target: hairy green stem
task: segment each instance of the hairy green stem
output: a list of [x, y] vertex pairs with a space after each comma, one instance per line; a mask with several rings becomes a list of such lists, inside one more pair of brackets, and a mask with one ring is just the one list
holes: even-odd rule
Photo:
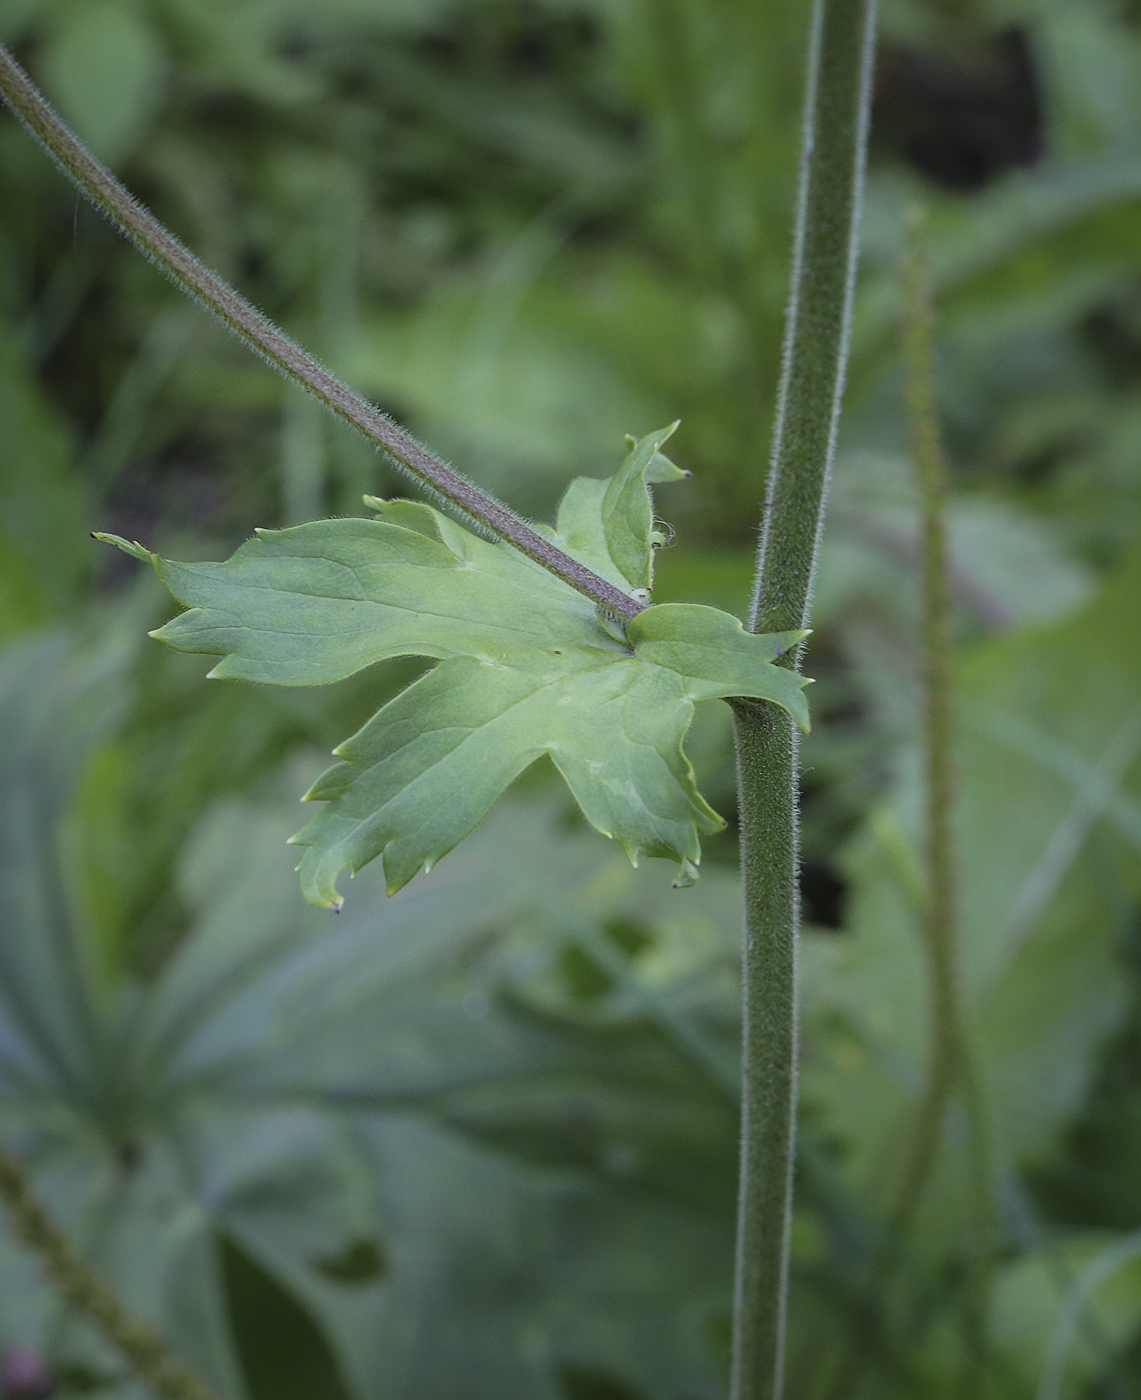
[[957, 883], [954, 824], [957, 788], [954, 760], [954, 660], [952, 626], [953, 586], [946, 531], [948, 480], [940, 433], [935, 381], [934, 310], [924, 213], [913, 209], [908, 217], [908, 249], [904, 275], [904, 351], [907, 374], [907, 402], [913, 454], [920, 490], [922, 519], [924, 718], [927, 866], [924, 931], [931, 973], [932, 1037], [926, 1103], [921, 1109], [910, 1182], [905, 1171], [897, 1212], [901, 1223], [917, 1203], [935, 1147], [943, 1109], [949, 1095], [957, 1090], [971, 1126], [975, 1193], [982, 1216], [990, 1213], [990, 1152], [985, 1110], [971, 1055], [961, 991], [957, 944]]
[[[871, 80], [875, 0], [815, 0], [810, 42], [803, 144], [785, 347], [750, 626], [755, 631], [806, 626], [831, 466], [834, 457], [849, 341]], [[783, 1358], [796, 1119], [799, 754], [794, 726], [772, 706], [740, 702], [735, 706], [740, 824], [746, 919], [744, 958], [742, 1139], [731, 1387], [732, 1400], [778, 1400], [783, 1388]]]
[[932, 1027], [927, 1080], [892, 1209], [893, 1223], [902, 1229], [916, 1210], [936, 1154], [945, 1110], [961, 1070], [964, 1045], [956, 941], [957, 906], [954, 821], [952, 592], [946, 530], [948, 482], [939, 429], [933, 337], [934, 314], [923, 214], [916, 208], [908, 216], [908, 246], [904, 269], [904, 312], [903, 333], [907, 406], [913, 457], [920, 493], [923, 618], [922, 648], [924, 705], [923, 741], [925, 774], [926, 886], [922, 920], [929, 967]]
[[[957, 788], [954, 760], [954, 704], [953, 593], [946, 524], [949, 498], [948, 477], [939, 424], [933, 327], [935, 317], [925, 213], [919, 208], [909, 210], [907, 252], [904, 266], [903, 335], [907, 406], [914, 463], [920, 492], [923, 613], [924, 765], [925, 769], [926, 883], [923, 928], [929, 966], [932, 1028], [927, 1081], [893, 1206], [893, 1225], [904, 1229], [917, 1208], [937, 1156], [944, 1116], [951, 1095], [958, 1092], [970, 1126], [971, 1187], [980, 1230], [990, 1225], [990, 1151], [985, 1109], [971, 1052], [962, 997], [957, 943], [958, 913], [955, 823]], [[969, 1350], [978, 1361], [985, 1344], [982, 1335], [986, 1269], [980, 1252], [976, 1250], [966, 1310]]]
[[41, 1259], [54, 1286], [67, 1303], [95, 1324], [112, 1344], [122, 1352], [142, 1379], [158, 1394], [169, 1400], [218, 1400], [217, 1395], [188, 1368], [160, 1336], [133, 1316], [112, 1286], [87, 1263], [52, 1222], [34, 1192], [21, 1164], [5, 1149], [0, 1146], [0, 1197], [6, 1206], [16, 1235]]
[[51, 107], [6, 49], [0, 44], [0, 95], [61, 169], [118, 228], [181, 289], [196, 300], [288, 380], [314, 395], [327, 409], [354, 427], [420, 484], [620, 618], [628, 620], [646, 606], [566, 554], [511, 511], [433, 455], [401, 427], [344, 384], [191, 253], [92, 156]]
[[[941, 441], [935, 381], [934, 310], [923, 211], [911, 210], [908, 216], [908, 247], [903, 269], [903, 350], [906, 373], [906, 405], [921, 506], [922, 659], [924, 704], [923, 749], [925, 776], [925, 874], [912, 891], [919, 902], [929, 973], [931, 1031], [926, 1082], [897, 1171], [888, 1191], [888, 1238], [871, 1273], [868, 1288], [881, 1302], [887, 1298], [905, 1246], [903, 1236], [918, 1209], [938, 1153], [946, 1112], [953, 1094], [958, 1093], [970, 1125], [972, 1186], [980, 1219], [985, 1218], [989, 1200], [989, 1154], [981, 1094], [969, 1052], [961, 1000], [957, 951], [957, 902], [954, 821], [956, 782], [953, 758], [954, 663], [952, 641], [953, 589], [947, 538], [948, 479]], [[980, 1270], [974, 1266], [964, 1310], [967, 1374], [963, 1379], [963, 1394], [979, 1395], [984, 1382]], [[834, 1400], [857, 1394], [871, 1363], [866, 1347], [835, 1360], [822, 1393]]]

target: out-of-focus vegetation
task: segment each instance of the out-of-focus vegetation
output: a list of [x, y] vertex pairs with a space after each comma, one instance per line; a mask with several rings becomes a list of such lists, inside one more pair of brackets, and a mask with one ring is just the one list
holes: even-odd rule
[[[724, 1388], [736, 1167], [737, 888], [732, 834], [710, 842], [700, 885], [678, 893], [577, 824], [546, 772], [528, 774], [469, 843], [393, 901], [364, 873], [339, 921], [304, 906], [290, 870], [296, 799], [333, 744], [417, 672], [401, 662], [320, 692], [206, 683], [201, 662], [134, 639], [166, 616], [157, 585], [87, 537], [108, 528], [184, 557], [220, 557], [258, 526], [355, 511], [362, 492], [396, 488], [384, 464], [186, 304], [75, 195], [13, 121], [0, 121], [0, 1127], [71, 1236], [221, 1392], [251, 1400], [710, 1400]], [[816, 729], [805, 749], [804, 1085], [788, 1382], [790, 1400], [1141, 1395], [1141, 984], [1141, 9], [1129, 0], [896, 0], [885, 8], [851, 385], [809, 655]], [[695, 474], [667, 502], [678, 538], [658, 559], [659, 595], [744, 609], [779, 354], [807, 9], [802, 0], [451, 0], [6, 0], [0, 33], [89, 143], [184, 239], [344, 375], [513, 505], [546, 516], [570, 475], [612, 471], [624, 438], [681, 415], [675, 457]], [[919, 929], [916, 517], [900, 393], [896, 317], [904, 208], [918, 198], [931, 206], [958, 615], [963, 976], [988, 1144], [981, 1163], [957, 1104], [915, 1217], [892, 1230], [887, 1214], [924, 1078], [930, 1017]], [[0, 1233], [0, 1358], [10, 1396], [139, 1394], [118, 1358], [44, 1286], [37, 1262]], [[692, 744], [703, 788], [723, 813], [734, 805], [728, 714], [712, 709]]]

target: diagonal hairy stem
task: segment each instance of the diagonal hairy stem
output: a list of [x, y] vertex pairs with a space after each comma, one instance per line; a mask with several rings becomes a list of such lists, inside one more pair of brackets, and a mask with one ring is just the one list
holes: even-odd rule
[[617, 617], [628, 620], [646, 606], [566, 554], [502, 504], [445, 464], [392, 420], [343, 383], [190, 252], [95, 159], [60, 118], [6, 49], [0, 44], [0, 96], [61, 169], [116, 226], [182, 290], [195, 299], [287, 379], [314, 395], [328, 410], [354, 427], [424, 487], [496, 536], [508, 542]]
[[[831, 465], [834, 456], [849, 340], [872, 65], [875, 0], [816, 0], [810, 41], [805, 121], [785, 351], [750, 627], [756, 631], [806, 626]], [[773, 706], [738, 703], [735, 707], [740, 822], [745, 909], [742, 1137], [731, 1393], [733, 1400], [779, 1400], [783, 1386], [783, 1358], [796, 1113], [798, 877], [798, 759], [795, 729]]]

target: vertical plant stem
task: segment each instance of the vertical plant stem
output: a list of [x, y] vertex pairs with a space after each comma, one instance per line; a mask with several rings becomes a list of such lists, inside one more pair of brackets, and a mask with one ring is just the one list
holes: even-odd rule
[[685, 248], [699, 282], [719, 290], [724, 286], [726, 266], [719, 240], [710, 234], [710, 223], [717, 220], [719, 146], [710, 140], [702, 90], [697, 76], [700, 60], [690, 37], [691, 7], [676, 0], [652, 0], [647, 9], [650, 45], [655, 52], [659, 72], [658, 80], [667, 122], [668, 140], [674, 151], [670, 176], [671, 193], [678, 195], [687, 229]]
[[[750, 625], [754, 632], [803, 627], [807, 622], [828, 484], [835, 449], [849, 340], [870, 91], [875, 11], [874, 0], [817, 0], [813, 11], [800, 179], [784, 357]], [[742, 1139], [733, 1335], [731, 1400], [779, 1400], [783, 1386], [783, 1359], [796, 1116], [798, 877], [798, 752], [794, 726], [772, 706], [738, 702], [735, 708], [740, 823], [746, 923], [744, 956]]]
[[20, 1163], [5, 1149], [0, 1146], [0, 1198], [6, 1206], [14, 1231], [24, 1244], [40, 1258], [53, 1285], [68, 1304], [94, 1323], [109, 1341], [121, 1351], [146, 1384], [167, 1400], [219, 1400], [216, 1394], [189, 1370], [160, 1336], [133, 1316], [112, 1286], [85, 1261], [52, 1222], [34, 1192]]
[[[991, 1208], [989, 1136], [981, 1090], [971, 1053], [962, 998], [958, 950], [958, 908], [955, 821], [957, 785], [954, 761], [954, 668], [951, 573], [946, 528], [949, 489], [939, 424], [934, 339], [934, 311], [924, 210], [909, 210], [907, 253], [904, 268], [904, 350], [907, 408], [921, 504], [922, 553], [925, 810], [927, 880], [922, 922], [929, 966], [932, 1025], [928, 1077], [894, 1207], [893, 1224], [904, 1229], [917, 1208], [936, 1158], [944, 1116], [951, 1096], [958, 1093], [970, 1126], [971, 1186], [979, 1230], [989, 1229]], [[985, 1268], [980, 1256], [973, 1261], [966, 1313], [969, 1349], [977, 1359], [981, 1354]]]
[[925, 777], [926, 885], [922, 922], [929, 966], [932, 1027], [927, 1080], [892, 1211], [894, 1225], [904, 1228], [917, 1207], [936, 1154], [943, 1118], [961, 1064], [963, 1045], [961, 999], [956, 949], [957, 896], [954, 853], [953, 676], [951, 590], [946, 527], [948, 484], [939, 428], [933, 336], [934, 311], [927, 260], [925, 220], [921, 211], [913, 208], [908, 215], [908, 246], [904, 269], [904, 320], [903, 333], [907, 407], [914, 464], [920, 493], [923, 619], [922, 646], [924, 708], [923, 741]]
[[[989, 1152], [981, 1094], [969, 1052], [962, 1007], [957, 951], [957, 889], [954, 826], [956, 779], [953, 755], [954, 711], [954, 661], [952, 641], [952, 587], [946, 525], [949, 488], [940, 432], [936, 390], [933, 299], [928, 263], [925, 217], [920, 209], [909, 210], [907, 252], [903, 268], [903, 349], [906, 372], [906, 405], [921, 508], [922, 659], [924, 704], [923, 740], [926, 844], [924, 878], [917, 887], [929, 973], [931, 1025], [927, 1078], [888, 1205], [889, 1239], [872, 1272], [869, 1286], [881, 1302], [887, 1297], [904, 1247], [900, 1235], [910, 1225], [936, 1161], [946, 1109], [957, 1091], [971, 1127], [972, 1190], [981, 1220], [989, 1210]], [[981, 1393], [981, 1292], [976, 1269], [965, 1314], [970, 1376], [963, 1393]], [[845, 1355], [830, 1369], [824, 1394], [834, 1400], [856, 1393], [869, 1364], [866, 1351]]]
[[950, 1095], [958, 1091], [971, 1125], [975, 1193], [982, 1216], [990, 1214], [990, 1153], [985, 1111], [971, 1055], [962, 998], [957, 945], [958, 906], [954, 824], [957, 790], [953, 751], [955, 682], [952, 628], [952, 583], [946, 531], [948, 482], [941, 442], [935, 384], [934, 311], [926, 241], [926, 218], [921, 210], [911, 210], [908, 220], [908, 251], [905, 266], [904, 352], [907, 375], [907, 403], [913, 454], [921, 496], [923, 599], [924, 756], [926, 780], [926, 899], [922, 918], [930, 969], [932, 1032], [928, 1082], [910, 1161], [902, 1177], [896, 1208], [896, 1224], [903, 1225], [917, 1204], [935, 1152], [943, 1111]]

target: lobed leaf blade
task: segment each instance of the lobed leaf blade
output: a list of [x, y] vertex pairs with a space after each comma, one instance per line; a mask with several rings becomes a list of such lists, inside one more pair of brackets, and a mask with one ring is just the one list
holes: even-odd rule
[[[115, 536], [108, 541], [153, 562], [165, 586], [188, 609], [152, 635], [176, 649], [219, 656], [211, 676], [290, 686], [332, 684], [387, 658], [416, 654], [439, 664], [386, 704], [335, 753], [339, 760], [306, 794], [322, 807], [296, 836], [303, 893], [316, 905], [340, 908], [337, 879], [380, 856], [391, 893], [434, 864], [472, 831], [511, 782], [542, 755], [551, 757], [590, 824], [622, 845], [635, 865], [642, 854], [677, 859], [680, 883], [691, 883], [700, 860], [700, 836], [725, 825], [698, 791], [683, 745], [698, 699], [748, 697], [778, 703], [808, 729], [802, 677], [776, 662], [806, 634], [753, 635], [729, 614], [696, 604], [649, 605], [621, 631], [583, 596], [512, 547], [474, 535], [427, 504], [367, 498], [376, 519], [331, 519], [281, 530], [260, 530], [225, 562], [196, 564], [170, 562]], [[608, 481], [577, 480], [564, 495], [554, 536], [575, 556], [624, 587], [650, 585], [655, 537], [649, 483], [683, 475], [660, 451], [673, 426], [636, 441], [618, 473]]]

